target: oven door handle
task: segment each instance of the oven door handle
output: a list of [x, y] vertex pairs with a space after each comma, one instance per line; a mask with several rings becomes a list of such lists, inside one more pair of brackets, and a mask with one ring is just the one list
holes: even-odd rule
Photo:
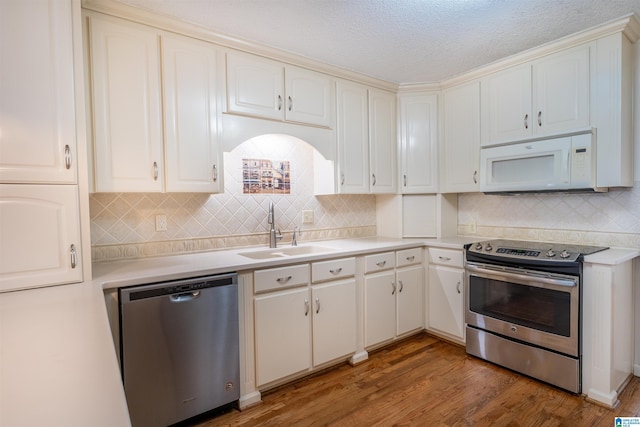
[[489, 274], [503, 278], [517, 280], [528, 283], [533, 281], [549, 285], [567, 287], [573, 287], [577, 286], [577, 282], [575, 280], [546, 277], [535, 275], [527, 275], [509, 271], [505, 268], [494, 268], [485, 265], [481, 267], [467, 262], [466, 269], [472, 272]]

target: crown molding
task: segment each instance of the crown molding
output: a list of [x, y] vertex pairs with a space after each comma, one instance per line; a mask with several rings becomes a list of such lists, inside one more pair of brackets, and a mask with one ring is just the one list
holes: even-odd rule
[[215, 44], [225, 48], [237, 50], [275, 60], [284, 63], [324, 73], [337, 78], [358, 82], [376, 88], [393, 92], [397, 92], [398, 88], [397, 84], [389, 82], [318, 61], [282, 50], [260, 44], [238, 37], [214, 31], [208, 28], [199, 25], [134, 7], [111, 0], [82, 0], [82, 10], [96, 12], [116, 17], [152, 27], [159, 30], [171, 32], [191, 37]]

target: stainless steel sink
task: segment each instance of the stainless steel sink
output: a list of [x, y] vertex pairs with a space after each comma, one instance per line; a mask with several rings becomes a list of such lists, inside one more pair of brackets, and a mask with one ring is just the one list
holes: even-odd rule
[[337, 249], [328, 246], [310, 245], [305, 245], [303, 246], [287, 247], [245, 252], [241, 252], [238, 254], [248, 258], [255, 259], [268, 259], [313, 254], [333, 252]]

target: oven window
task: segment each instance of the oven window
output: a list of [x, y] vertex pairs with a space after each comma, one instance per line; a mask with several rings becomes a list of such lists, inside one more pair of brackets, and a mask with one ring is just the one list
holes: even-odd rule
[[570, 337], [571, 300], [570, 293], [555, 290], [545, 289], [479, 277], [471, 275], [469, 285], [469, 308], [473, 312], [507, 322], [563, 336]]

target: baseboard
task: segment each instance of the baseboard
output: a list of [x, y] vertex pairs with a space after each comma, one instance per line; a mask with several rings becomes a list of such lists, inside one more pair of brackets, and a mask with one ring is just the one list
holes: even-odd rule
[[261, 402], [261, 395], [260, 391], [254, 391], [254, 392], [241, 396], [239, 400], [239, 409], [241, 410], [249, 407]]
[[363, 351], [356, 353], [349, 359], [349, 363], [353, 366], [365, 361], [368, 360], [368, 352], [364, 350]]

